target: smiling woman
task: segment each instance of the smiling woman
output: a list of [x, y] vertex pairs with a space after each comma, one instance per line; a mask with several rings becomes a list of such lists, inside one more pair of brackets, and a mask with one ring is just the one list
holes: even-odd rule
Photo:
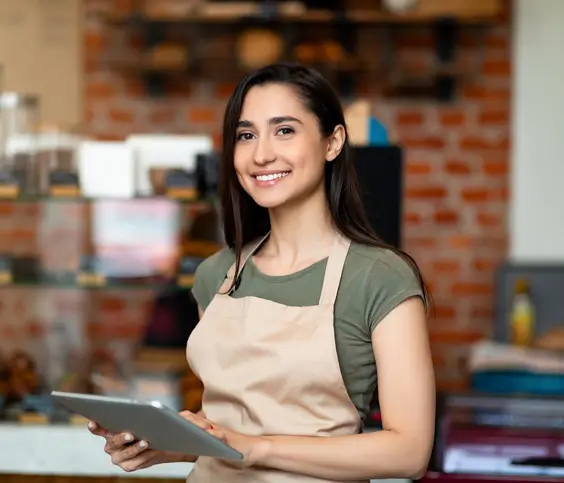
[[[408, 255], [385, 245], [371, 230], [361, 204], [342, 108], [331, 86], [316, 71], [297, 65], [273, 65], [255, 72], [241, 81], [227, 105], [223, 129], [223, 154], [220, 191], [226, 248], [204, 261], [198, 269], [193, 292], [199, 304], [200, 321], [187, 342], [188, 363], [204, 384], [202, 413], [182, 414], [241, 452], [246, 457], [241, 465], [193, 455], [161, 455], [138, 445], [127, 446], [123, 435], [106, 435], [114, 463], [131, 470], [163, 462], [184, 460], [197, 461], [188, 482], [270, 483], [340, 481], [366, 481], [377, 478], [416, 478], [424, 474], [432, 449], [435, 407], [434, 379], [426, 325], [428, 294], [416, 264]], [[363, 433], [363, 424], [377, 385], [383, 430], [373, 433]]]

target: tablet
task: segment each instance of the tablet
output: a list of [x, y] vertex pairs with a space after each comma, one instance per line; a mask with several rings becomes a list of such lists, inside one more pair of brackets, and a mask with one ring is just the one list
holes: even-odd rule
[[229, 460], [243, 460], [242, 454], [220, 440], [181, 416], [171, 409], [158, 402], [146, 402], [123, 398], [53, 391], [51, 395], [54, 401], [73, 412], [81, 415], [113, 433], [129, 432], [138, 440], [145, 440], [152, 449], [186, 454], [196, 456], [206, 456]]

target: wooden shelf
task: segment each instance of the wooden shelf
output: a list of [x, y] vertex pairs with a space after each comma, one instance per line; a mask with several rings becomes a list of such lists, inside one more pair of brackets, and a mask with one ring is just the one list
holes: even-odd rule
[[462, 0], [427, 0], [418, 7], [404, 14], [394, 14], [372, 10], [351, 10], [343, 14], [322, 10], [309, 10], [301, 14], [280, 12], [274, 16], [262, 15], [258, 10], [245, 16], [235, 16], [231, 13], [208, 13], [204, 10], [188, 15], [181, 16], [161, 14], [155, 15], [148, 15], [141, 13], [122, 14], [118, 13], [108, 14], [108, 20], [114, 23], [125, 23], [139, 21], [176, 23], [215, 24], [236, 23], [248, 21], [256, 21], [290, 23], [349, 23], [357, 25], [396, 24], [416, 24], [431, 23], [442, 18], [448, 17], [465, 24], [480, 23], [494, 23], [502, 18], [505, 11], [503, 0], [474, 0], [470, 2]]

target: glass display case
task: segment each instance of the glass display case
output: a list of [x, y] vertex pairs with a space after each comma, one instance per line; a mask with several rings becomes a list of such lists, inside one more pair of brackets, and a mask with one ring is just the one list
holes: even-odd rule
[[199, 383], [189, 371], [185, 356], [185, 345], [188, 335], [197, 321], [197, 308], [190, 291], [195, 269], [202, 260], [221, 248], [222, 241], [216, 207], [213, 200], [183, 201], [161, 196], [129, 199], [31, 198], [0, 199], [0, 405], [3, 419], [23, 419], [32, 415], [50, 421], [64, 416], [50, 406], [47, 395], [53, 389], [161, 399], [173, 407], [198, 409], [201, 394]]

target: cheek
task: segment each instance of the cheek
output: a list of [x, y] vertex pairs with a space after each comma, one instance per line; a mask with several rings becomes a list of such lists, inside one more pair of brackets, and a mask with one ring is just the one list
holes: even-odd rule
[[235, 171], [238, 173], [245, 169], [246, 159], [245, 150], [238, 146], [237, 146], [234, 151], [234, 156], [233, 158]]

